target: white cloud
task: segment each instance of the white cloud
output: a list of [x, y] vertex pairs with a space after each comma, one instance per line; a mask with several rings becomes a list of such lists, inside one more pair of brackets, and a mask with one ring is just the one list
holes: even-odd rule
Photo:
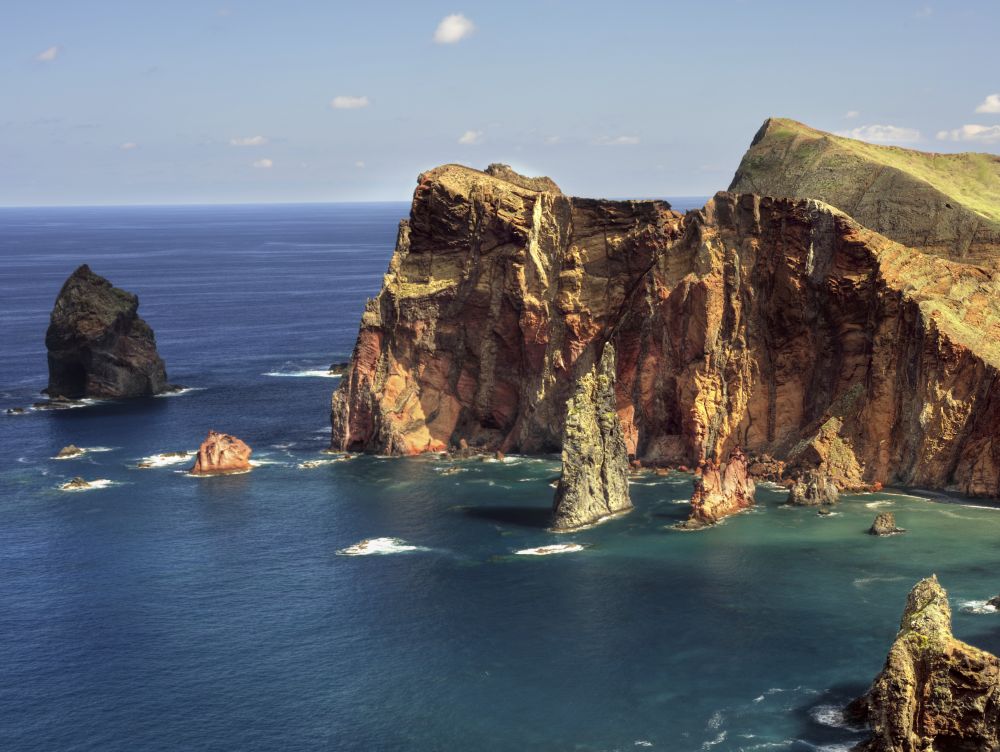
[[844, 117], [847, 119], [856, 119], [860, 114], [860, 112], [856, 110], [850, 110], [845, 113]]
[[475, 26], [472, 21], [461, 14], [452, 14], [445, 17], [439, 24], [434, 34], [434, 42], [440, 44], [453, 44], [467, 37], [475, 31]]
[[1000, 114], [1000, 94], [992, 94], [987, 96], [983, 102], [975, 108], [975, 113], [983, 113]]
[[274, 163], [271, 159], [267, 158], [263, 158], [255, 161], [252, 164], [253, 168], [266, 169], [272, 168]]
[[52, 46], [35, 56], [35, 60], [39, 62], [50, 62], [55, 61], [60, 51], [60, 46]]
[[987, 143], [995, 143], [1000, 142], [1000, 125], [988, 126], [973, 124], [968, 124], [956, 129], [939, 131], [935, 136], [940, 140], [961, 141]]
[[129, 142], [125, 142], [121, 144], [119, 148], [124, 151], [129, 151], [134, 150], [138, 148], [138, 144], [134, 142], [130, 141]]
[[331, 107], [337, 109], [359, 109], [369, 106], [370, 102], [368, 96], [360, 96], [340, 95], [333, 98], [330, 103]]
[[620, 146], [625, 145], [636, 145], [640, 143], [640, 139], [638, 136], [626, 135], [614, 137], [604, 136], [599, 138], [593, 143], [600, 145]]
[[873, 124], [862, 126], [848, 130], [836, 132], [836, 135], [876, 143], [911, 143], [920, 141], [921, 135], [918, 130], [906, 127]]
[[933, 14], [933, 10], [931, 6], [927, 4], [925, 4], [917, 10], [913, 15], [917, 18], [925, 18], [929, 17]]
[[359, 169], [364, 169], [366, 166], [365, 162], [361, 160], [359, 160], [355, 162], [355, 167]]
[[552, 145], [560, 143], [561, 137], [557, 135], [551, 135], [544, 138], [544, 143], [548, 145]]
[[458, 140], [458, 143], [464, 145], [474, 145], [482, 142], [484, 134], [482, 131], [474, 130], [467, 130], [462, 134]]
[[229, 145], [239, 147], [252, 147], [261, 146], [267, 144], [268, 142], [267, 138], [257, 135], [258, 136], [238, 137], [230, 139]]

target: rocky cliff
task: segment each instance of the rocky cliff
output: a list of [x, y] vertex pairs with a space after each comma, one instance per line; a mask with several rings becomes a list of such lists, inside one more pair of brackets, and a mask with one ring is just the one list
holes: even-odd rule
[[603, 346], [600, 361], [584, 371], [577, 379], [573, 394], [567, 404], [562, 443], [562, 474], [556, 490], [553, 508], [553, 529], [562, 532], [591, 525], [609, 517], [629, 511], [633, 507], [629, 498], [628, 477], [629, 462], [620, 420], [617, 413], [614, 384], [616, 369], [615, 355], [612, 345]]
[[853, 704], [849, 712], [870, 725], [873, 735], [871, 740], [857, 748], [863, 752], [983, 751], [1000, 749], [1000, 658], [955, 639], [951, 630], [951, 614], [946, 593], [933, 576], [918, 583], [910, 592], [897, 636], [890, 650], [885, 666], [866, 695]]
[[995, 265], [1000, 255], [1000, 157], [989, 154], [933, 154], [890, 146], [879, 146], [819, 131], [792, 120], [775, 118], [765, 121], [740, 164], [729, 191], [771, 196], [818, 199], [840, 209], [863, 225], [905, 245], [961, 261]]
[[606, 201], [567, 197], [549, 187], [449, 164], [420, 175], [409, 220], [402, 223], [383, 289], [366, 307], [352, 361], [332, 401], [333, 448], [403, 454], [445, 449], [462, 439], [490, 451], [545, 452], [560, 451], [566, 403], [572, 392], [574, 366], [607, 340], [617, 352], [616, 402], [628, 451], [646, 465], [719, 462], [738, 444], [751, 456], [771, 455], [796, 474], [817, 468], [847, 489], [882, 482], [997, 496], [1000, 489], [1000, 289], [989, 271], [904, 247], [864, 228], [836, 209], [818, 202], [720, 193], [701, 210], [680, 216], [662, 201]]
[[45, 340], [48, 353], [49, 381], [46, 392], [50, 397], [79, 398], [83, 397], [122, 398], [154, 395], [168, 389], [165, 367], [157, 352], [153, 330], [137, 314], [139, 302], [135, 295], [115, 287], [106, 279], [92, 272], [87, 265], [81, 265], [65, 282], [55, 302]]

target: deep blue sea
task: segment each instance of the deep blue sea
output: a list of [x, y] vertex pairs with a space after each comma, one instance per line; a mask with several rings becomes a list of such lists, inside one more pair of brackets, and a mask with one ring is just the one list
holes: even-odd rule
[[[437, 457], [338, 461], [327, 454], [329, 396], [337, 381], [320, 375], [329, 364], [349, 357], [364, 301], [378, 290], [406, 203], [284, 206], [0, 209], [0, 410], [34, 403], [46, 382], [44, 338], [49, 312], [63, 280], [82, 262], [141, 298], [140, 314], [153, 326], [172, 381], [192, 388], [178, 396], [0, 417], [0, 751], [307, 750], [577, 751], [620, 750], [844, 750], [861, 737], [838, 717], [837, 707], [865, 689], [884, 661], [910, 586], [935, 571], [951, 594], [957, 635], [989, 650], [1000, 651], [1000, 614], [982, 613], [982, 601], [1000, 591], [1000, 510], [892, 493], [846, 497], [834, 516], [782, 507], [783, 493], [762, 487], [757, 509], [705, 532], [679, 533], [667, 528], [687, 513], [690, 478], [636, 475], [633, 514], [567, 537], [544, 530], [559, 464], [549, 457], [460, 462], [455, 474]], [[249, 474], [200, 479], [185, 474], [188, 463], [137, 467], [164, 452], [195, 450], [210, 428], [233, 433], [250, 443], [260, 464]], [[878, 509], [892, 509], [908, 534], [879, 540], [864, 533]], [[369, 538], [397, 538], [378, 555], [348, 556], [337, 552]], [[579, 543], [582, 551], [529, 557], [516, 552], [551, 543]], [[73, 476], [109, 481], [102, 488], [69, 493], [58, 486]], [[92, 450], [77, 460], [50, 459], [70, 442]]]

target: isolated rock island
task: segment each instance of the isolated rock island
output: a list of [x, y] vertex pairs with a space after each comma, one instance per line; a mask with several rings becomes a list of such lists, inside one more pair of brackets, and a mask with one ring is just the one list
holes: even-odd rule
[[210, 430], [207, 437], [202, 443], [198, 451], [195, 464], [190, 472], [195, 475], [203, 475], [224, 474], [246, 472], [252, 469], [250, 458], [252, 451], [250, 447], [240, 439], [234, 436]]
[[[663, 201], [616, 201], [566, 197], [550, 179], [526, 178], [496, 165], [485, 171], [447, 164], [420, 175], [408, 220], [402, 222], [382, 291], [366, 305], [351, 362], [332, 400], [332, 449], [403, 455], [445, 450], [462, 440], [484, 452], [554, 453], [562, 451], [567, 404], [574, 393], [577, 363], [598, 362], [605, 341], [617, 354], [613, 392], [627, 453], [646, 467], [723, 463], [738, 445], [751, 461], [795, 479], [813, 471], [843, 491], [895, 484], [992, 497], [1000, 494], [1000, 285], [990, 268], [975, 262], [994, 251], [986, 217], [967, 248], [946, 232], [923, 247], [907, 246], [865, 227], [843, 211], [816, 199], [720, 192], [701, 209], [681, 215]], [[876, 188], [880, 217], [905, 214], [905, 195]], [[736, 183], [749, 186], [758, 162], [745, 159]], [[777, 121], [768, 121], [750, 152], [769, 142]], [[846, 141], [802, 126], [821, 145]], [[921, 233], [895, 233], [913, 244]]]
[[108, 280], [96, 274], [85, 264], [74, 271], [64, 284], [55, 302], [45, 340], [48, 353], [49, 382], [45, 392], [51, 398], [79, 399], [84, 397], [105, 398], [125, 398], [151, 396], [175, 389], [168, 384], [165, 366], [157, 351], [153, 329], [137, 314], [139, 303], [137, 296], [113, 286]]

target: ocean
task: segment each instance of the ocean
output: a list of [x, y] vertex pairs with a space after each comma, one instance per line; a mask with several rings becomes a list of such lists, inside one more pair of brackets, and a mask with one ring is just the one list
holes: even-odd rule
[[[691, 477], [638, 474], [631, 488], [636, 511], [590, 530], [560, 537], [546, 531], [557, 458], [507, 457], [504, 462], [363, 456], [343, 462], [321, 452], [329, 440], [330, 363], [348, 359], [365, 299], [378, 291], [406, 203], [331, 205], [0, 209], [0, 410], [31, 405], [47, 382], [44, 341], [49, 311], [63, 281], [81, 262], [140, 297], [140, 314], [153, 326], [171, 381], [190, 388], [181, 395], [0, 417], [0, 750], [124, 750], [607, 751], [846, 750], [864, 734], [846, 725], [838, 709], [863, 690], [882, 667], [911, 585], [935, 571], [951, 595], [957, 637], [1000, 652], [1000, 616], [982, 605], [1000, 590], [1000, 510], [981, 503], [888, 492], [845, 497], [832, 516], [783, 507], [784, 491], [762, 485], [756, 509], [708, 530], [684, 534], [669, 527], [686, 516]], [[209, 429], [233, 433], [249, 442], [260, 465], [247, 475], [194, 479], [162, 453], [195, 450]], [[864, 533], [878, 510], [892, 510], [907, 534], [878, 540]], [[103, 488], [69, 493], [58, 486], [74, 476], [107, 481]], [[555, 543], [579, 544], [574, 550], [541, 557], [518, 552]], [[51, 459], [70, 443], [91, 450], [76, 460]], [[383, 538], [366, 556], [344, 553], [361, 540]]]

